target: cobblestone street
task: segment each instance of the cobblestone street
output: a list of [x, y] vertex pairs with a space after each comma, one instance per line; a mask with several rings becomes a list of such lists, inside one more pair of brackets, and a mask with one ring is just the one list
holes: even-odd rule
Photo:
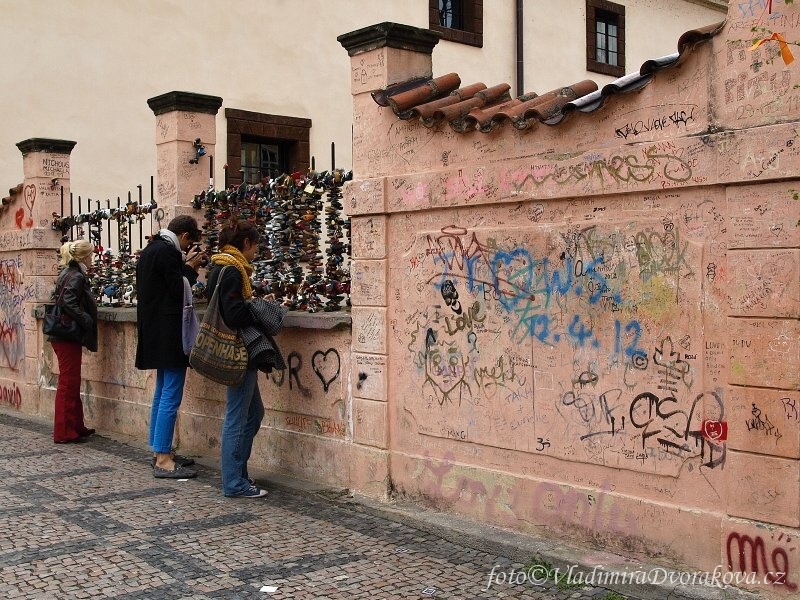
[[0, 411], [0, 597], [12, 599], [44, 599], [112, 597], [124, 599], [345, 598], [589, 598], [616, 600], [625, 597], [602, 589], [557, 586], [550, 580], [544, 586], [496, 584], [485, 590], [493, 566], [508, 572], [524, 567], [505, 558], [448, 542], [443, 538], [379, 516], [352, 509], [315, 494], [288, 490], [260, 481], [271, 492], [265, 500], [227, 499], [221, 496], [218, 472], [201, 465], [198, 479], [189, 481], [154, 480], [146, 451], [97, 434], [84, 444], [53, 445], [49, 423]]

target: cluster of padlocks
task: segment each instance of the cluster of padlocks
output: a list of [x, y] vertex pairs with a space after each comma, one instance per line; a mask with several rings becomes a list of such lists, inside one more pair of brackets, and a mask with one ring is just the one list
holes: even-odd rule
[[[259, 251], [254, 261], [253, 283], [255, 294], [270, 294], [290, 309], [310, 312], [339, 310], [348, 300], [350, 288], [349, 256], [350, 252], [350, 221], [342, 216], [341, 185], [352, 177], [352, 172], [336, 169], [331, 171], [285, 174], [258, 184], [244, 184], [225, 190], [204, 192], [196, 196], [193, 206], [204, 211], [202, 222], [205, 250], [210, 255], [217, 251], [219, 230], [231, 216], [252, 220], [261, 232]], [[204, 294], [203, 285], [197, 285], [194, 293], [201, 298]]]
[[[342, 215], [341, 186], [352, 177], [352, 172], [336, 169], [329, 171], [285, 174], [258, 184], [244, 184], [223, 190], [208, 190], [194, 196], [193, 207], [204, 212], [197, 219], [202, 226], [204, 251], [210, 256], [218, 251], [219, 230], [229, 218], [251, 219], [261, 231], [259, 251], [254, 261], [253, 287], [256, 294], [272, 296], [291, 310], [313, 312], [338, 310], [349, 303], [350, 279], [349, 261], [350, 249], [350, 221]], [[129, 201], [126, 205], [90, 210], [64, 216], [53, 213], [52, 229], [61, 232], [64, 241], [88, 236], [96, 248], [94, 263], [88, 274], [99, 306], [129, 306], [135, 304], [136, 267], [139, 251], [131, 250], [131, 229], [157, 210], [156, 202], [145, 204]], [[201, 279], [192, 290], [198, 299], [205, 298], [205, 286]]]

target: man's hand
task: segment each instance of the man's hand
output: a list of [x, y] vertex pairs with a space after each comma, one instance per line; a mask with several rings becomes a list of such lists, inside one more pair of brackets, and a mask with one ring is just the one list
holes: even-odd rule
[[185, 263], [195, 271], [207, 261], [207, 258], [205, 254], [201, 249], [199, 245], [194, 245], [187, 251]]

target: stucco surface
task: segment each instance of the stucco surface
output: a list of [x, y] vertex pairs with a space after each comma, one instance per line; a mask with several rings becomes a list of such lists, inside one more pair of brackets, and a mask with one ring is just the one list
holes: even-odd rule
[[[800, 569], [793, 542], [800, 526], [797, 397], [800, 386], [800, 222], [797, 111], [793, 109], [798, 63], [785, 64], [776, 41], [751, 51], [753, 27], [779, 28], [787, 40], [800, 38], [798, 7], [776, 2], [773, 14], [732, 4], [724, 31], [696, 49], [678, 67], [659, 72], [644, 90], [611, 97], [597, 112], [574, 114], [557, 126], [456, 133], [446, 123], [429, 128], [416, 121], [403, 121], [364, 94], [355, 94], [354, 167], [357, 176], [345, 194], [358, 240], [380, 219], [386, 247], [387, 286], [354, 302], [354, 333], [359, 311], [375, 317], [384, 302], [386, 351], [376, 339], [363, 352], [387, 355], [392, 486], [403, 496], [518, 530], [541, 532], [676, 564], [757, 572], [786, 571], [785, 585], [769, 579], [760, 589], [773, 595], [794, 592]], [[364, 251], [359, 273], [383, 269], [383, 253]]]

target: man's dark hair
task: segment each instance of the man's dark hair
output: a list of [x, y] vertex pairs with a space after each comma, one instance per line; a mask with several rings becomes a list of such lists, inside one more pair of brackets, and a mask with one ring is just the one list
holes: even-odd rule
[[247, 220], [239, 220], [233, 219], [228, 221], [220, 231], [219, 236], [219, 246], [231, 245], [240, 250], [244, 249], [244, 242], [247, 238], [254, 244], [258, 242], [259, 238], [259, 231], [253, 223]]
[[199, 241], [201, 238], [201, 231], [198, 226], [196, 219], [189, 215], [181, 215], [172, 219], [166, 228], [178, 236], [184, 233], [188, 233], [191, 240], [195, 242]]

